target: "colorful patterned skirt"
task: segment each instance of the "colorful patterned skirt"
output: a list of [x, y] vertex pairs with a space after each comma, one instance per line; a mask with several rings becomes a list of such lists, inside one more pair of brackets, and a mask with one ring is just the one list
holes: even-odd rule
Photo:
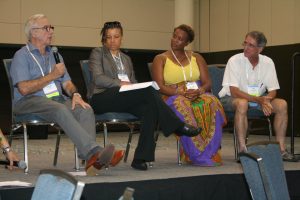
[[222, 164], [222, 160], [221, 158], [220, 151], [222, 136], [222, 128], [226, 123], [226, 119], [224, 111], [222, 106], [218, 99], [210, 93], [205, 93], [196, 99], [192, 101], [180, 95], [168, 96], [162, 96], [168, 106], [172, 109], [181, 120], [187, 123], [196, 127], [202, 127], [202, 131], [197, 136], [193, 137], [182, 136], [176, 138], [180, 141], [181, 147], [180, 152], [181, 156], [181, 160], [194, 165], [203, 166], [217, 166]]

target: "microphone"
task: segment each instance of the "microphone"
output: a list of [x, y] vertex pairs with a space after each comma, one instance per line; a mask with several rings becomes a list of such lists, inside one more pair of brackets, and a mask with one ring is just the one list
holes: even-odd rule
[[[21, 169], [26, 169], [27, 167], [27, 163], [26, 165], [25, 161], [21, 160], [19, 161], [13, 161], [13, 166], [17, 167]], [[0, 165], [8, 165], [9, 167], [10, 163], [8, 160], [7, 160], [0, 160]]]
[[52, 49], [53, 53], [56, 63], [56, 64], [60, 63], [60, 59], [58, 54], [58, 50], [56, 46], [53, 46]]

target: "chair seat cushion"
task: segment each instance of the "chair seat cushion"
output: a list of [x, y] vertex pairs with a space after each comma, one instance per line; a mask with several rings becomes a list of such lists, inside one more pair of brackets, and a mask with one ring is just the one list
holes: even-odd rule
[[[249, 108], [247, 114], [248, 119], [257, 119], [264, 118], [266, 117], [263, 112], [262, 110], [254, 108]], [[235, 112], [233, 111], [229, 111], [225, 110], [226, 115], [228, 119], [233, 120], [234, 118]]]
[[37, 123], [44, 124], [49, 124], [52, 122], [49, 122], [40, 117], [35, 114], [29, 113], [30, 114], [25, 114], [15, 115], [14, 119], [14, 123], [25, 123], [30, 124], [28, 123], [37, 124]]
[[248, 118], [254, 118], [252, 119], [257, 118], [265, 117], [265, 116], [262, 110], [253, 108], [250, 108], [248, 111], [247, 116], [248, 114]]
[[140, 120], [137, 117], [129, 113], [113, 112], [106, 112], [108, 113], [99, 114], [95, 114], [96, 121], [109, 122], [134, 122]]

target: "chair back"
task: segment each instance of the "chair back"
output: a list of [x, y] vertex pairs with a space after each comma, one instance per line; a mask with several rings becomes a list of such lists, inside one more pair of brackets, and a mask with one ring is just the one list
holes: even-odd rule
[[[30, 114], [24, 114], [18, 115], [16, 116], [13, 111], [13, 108], [14, 104], [12, 103], [14, 99], [14, 88], [11, 77], [10, 72], [12, 61], [12, 59], [3, 59], [3, 61], [7, 77], [10, 89], [11, 99], [11, 117], [13, 125], [15, 123], [21, 122], [32, 123], [33, 123], [37, 125], [45, 125], [45, 124], [45, 120], [34, 114], [28, 113]], [[54, 122], [48, 122], [47, 124], [51, 124]]]
[[83, 75], [84, 81], [86, 85], [87, 89], [90, 83], [92, 78], [91, 77], [91, 72], [89, 70], [89, 60], [80, 60], [80, 64]]
[[149, 73], [152, 80], [153, 80], [152, 71], [152, 62], [148, 63], [147, 64]]
[[10, 89], [11, 103], [10, 101], [11, 105], [10, 104], [11, 111], [10, 109], [12, 123], [14, 123], [15, 120], [13, 112], [13, 102], [12, 104], [14, 97], [14, 90], [11, 77], [10, 72], [11, 65], [12, 61], [12, 59], [3, 59], [4, 66], [5, 70], [9, 85]]
[[211, 90], [212, 88], [212, 92], [217, 98], [218, 96], [218, 94], [222, 88], [223, 77], [224, 75], [225, 69], [225, 65], [208, 65], [208, 68], [209, 74], [212, 80], [212, 85]]
[[3, 59], [3, 61], [6, 73], [8, 80], [9, 86], [10, 88], [11, 98], [13, 101], [14, 94], [13, 96], [13, 91], [12, 80], [10, 74], [11, 62], [12, 64], [12, 59]]
[[[83, 76], [84, 81], [86, 86], [87, 91], [88, 91], [89, 85], [91, 82], [92, 78], [91, 73], [89, 69], [89, 60], [80, 60], [80, 64]], [[87, 98], [89, 99], [88, 96]]]
[[63, 171], [55, 169], [48, 169], [44, 170], [41, 170], [40, 175], [36, 183], [32, 196], [31, 200], [39, 200], [43, 199], [52, 200], [58, 200], [62, 199], [67, 200], [79, 200], [81, 196], [85, 183], [82, 182], [77, 180], [71, 175]]
[[251, 144], [247, 145], [248, 153], [240, 153], [240, 159], [243, 169], [253, 199], [265, 200], [263, 199], [272, 200], [290, 200], [289, 196], [287, 184], [280, 151], [279, 144], [276, 142], [258, 142]]

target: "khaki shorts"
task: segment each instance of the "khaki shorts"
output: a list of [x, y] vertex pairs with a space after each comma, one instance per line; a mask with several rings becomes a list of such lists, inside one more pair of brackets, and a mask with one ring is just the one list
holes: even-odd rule
[[[226, 96], [221, 98], [220, 97], [220, 102], [222, 103], [225, 113], [226, 111], [229, 112], [234, 112], [235, 110], [234, 105], [233, 107], [233, 103], [232, 103], [234, 98], [230, 96]], [[255, 109], [262, 110], [260, 104], [255, 103], [258, 105], [254, 106], [250, 105], [250, 101], [248, 105], [249, 109], [253, 108], [251, 109]]]

